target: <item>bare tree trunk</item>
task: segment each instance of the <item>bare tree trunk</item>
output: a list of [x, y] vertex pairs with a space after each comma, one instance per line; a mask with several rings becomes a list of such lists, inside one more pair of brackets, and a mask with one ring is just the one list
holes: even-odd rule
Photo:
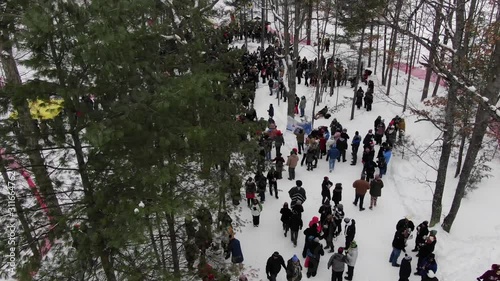
[[173, 266], [173, 271], [175, 276], [180, 277], [180, 261], [177, 242], [177, 236], [175, 226], [175, 218], [173, 214], [167, 214], [166, 217], [167, 221], [170, 244], [170, 247]]
[[[30, 161], [31, 169], [35, 177], [37, 185], [40, 189], [41, 193], [45, 199], [52, 222], [55, 226], [51, 234], [59, 237], [61, 228], [62, 230], [65, 224], [62, 221], [62, 212], [52, 182], [45, 166], [45, 162], [41, 153], [41, 147], [39, 143], [39, 129], [34, 122], [31, 116], [29, 105], [27, 100], [23, 100], [15, 109], [19, 112], [19, 118], [20, 132], [27, 143], [21, 144]], [[3, 34], [0, 37], [0, 59], [6, 78], [7, 83], [13, 85], [21, 85], [22, 83], [14, 56], [12, 50], [11, 43], [8, 38], [9, 34], [7, 30], [2, 30]]]
[[384, 48], [383, 54], [382, 73], [382, 85], [385, 86], [386, 84], [386, 80], [387, 76], [386, 71], [386, 67], [387, 61], [386, 63], [387, 53], [387, 30], [388, 28], [386, 24], [384, 27], [384, 35], [383, 50]]
[[[434, 61], [437, 54], [437, 49], [439, 40], [441, 25], [442, 12], [441, 12], [443, 4], [443, 0], [439, 0], [439, 4], [435, 9], [435, 18], [434, 22], [433, 33], [431, 41], [431, 48], [428, 59], [430, 65]], [[429, 89], [430, 81], [433, 72], [431, 67], [427, 67], [423, 90], [422, 91], [421, 101], [427, 98]]]
[[265, 28], [266, 24], [265, 17], [265, 12], [266, 0], [262, 0], [261, 3], [262, 7], [261, 8], [261, 29], [262, 27], [261, 34], [261, 54], [258, 55], [260, 55], [264, 52], [265, 48], [264, 44], [265, 40], [265, 34], [266, 30]]
[[[437, 95], [437, 91], [438, 91], [441, 80], [441, 76], [437, 76], [434, 88], [432, 95], [432, 97], [438, 96]], [[440, 57], [440, 61], [444, 61], [445, 56], [445, 52], [442, 52]], [[443, 43], [445, 46], [448, 42], [448, 37], [446, 34], [445, 37], [443, 41]]]
[[368, 62], [367, 67], [371, 67], [372, 54], [373, 38], [373, 31], [374, 27], [373, 24], [370, 24], [370, 33], [369, 37], [370, 37], [369, 41], [369, 45]]
[[377, 73], [377, 69], [379, 56], [379, 44], [380, 36], [379, 29], [379, 25], [377, 25], [377, 34], [376, 49], [375, 58], [374, 75], [378, 74]]
[[408, 70], [407, 83], [405, 92], [405, 96], [404, 101], [403, 108], [402, 112], [405, 112], [407, 106], [407, 102], [408, 98], [409, 90], [411, 79], [411, 75], [413, 66], [412, 64], [415, 53], [415, 41], [413, 38], [412, 42], [411, 53], [410, 58], [408, 62]]
[[[448, 98], [445, 110], [445, 123], [443, 133], [442, 151], [440, 157], [434, 194], [433, 197], [432, 210], [430, 222], [430, 226], [433, 226], [440, 221], [442, 212], [442, 199], [444, 191], [449, 160], [453, 146], [455, 117], [457, 100], [457, 95], [461, 86], [455, 80], [451, 80], [448, 92]], [[457, 7], [455, 15], [456, 25], [456, 30], [452, 42], [456, 52], [452, 59], [451, 68], [451, 73], [462, 73], [464, 66], [463, 60], [466, 58], [465, 49], [463, 45], [463, 37], [465, 25], [465, 0], [456, 0], [456, 7]]]
[[306, 21], [306, 39], [307, 45], [311, 45], [312, 44], [311, 31], [312, 23], [313, 5], [313, 1], [311, 0], [307, 0], [306, 7], [307, 12]]
[[[464, 128], [463, 127], [460, 131], [461, 140], [460, 143], [458, 157], [457, 161], [457, 165], [455, 173], [454, 178], [456, 178], [459, 176], [462, 166], [463, 155], [466, 141], [467, 137], [467, 135], [464, 130]], [[463, 123], [463, 126], [465, 126], [465, 123]]]
[[[395, 53], [396, 50], [397, 40], [398, 29], [393, 29], [392, 32], [392, 41], [391, 43], [389, 56], [388, 63], [388, 68], [389, 72], [387, 80], [387, 85], [386, 96], [390, 95], [391, 86], [393, 69]], [[401, 0], [397, 0], [395, 10], [395, 14], [394, 25], [398, 25], [399, 18], [403, 3], [403, 1]]]
[[[476, 115], [474, 124], [475, 124], [467, 151], [463, 166], [449, 213], [445, 218], [442, 225], [443, 229], [447, 232], [449, 232], [458, 213], [469, 180], [485, 135], [490, 117], [490, 109], [480, 103]], [[491, 56], [490, 66], [487, 72], [485, 81], [487, 85], [479, 95], [486, 98], [489, 100], [496, 100], [500, 91], [500, 38], [496, 35], [493, 47], [493, 53]], [[499, 34], [500, 30], [497, 24], [492, 34]], [[500, 19], [500, 9], [496, 16], [498, 22]], [[461, 19], [457, 17], [457, 23]], [[463, 43], [468, 44], [468, 42]]]
[[364, 40], [365, 28], [364, 26], [361, 30], [361, 34], [360, 45], [358, 53], [357, 74], [355, 81], [355, 86], [353, 92], [353, 97], [350, 120], [354, 119], [356, 96], [358, 86], [362, 72], [362, 62], [363, 46]]

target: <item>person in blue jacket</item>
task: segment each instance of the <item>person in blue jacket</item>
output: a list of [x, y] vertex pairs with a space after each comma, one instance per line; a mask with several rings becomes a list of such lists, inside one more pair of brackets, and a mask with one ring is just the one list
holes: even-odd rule
[[326, 160], [329, 161], [329, 172], [331, 173], [334, 169], [335, 163], [337, 159], [340, 155], [340, 152], [336, 147], [334, 143], [330, 148], [327, 154]]
[[230, 235], [230, 240], [227, 247], [227, 253], [225, 257], [225, 259], [229, 259], [231, 256], [231, 262], [235, 265], [239, 264], [239, 268], [241, 271], [242, 267], [242, 263], [244, 260], [240, 243], [240, 241], [234, 237], [235, 236]]

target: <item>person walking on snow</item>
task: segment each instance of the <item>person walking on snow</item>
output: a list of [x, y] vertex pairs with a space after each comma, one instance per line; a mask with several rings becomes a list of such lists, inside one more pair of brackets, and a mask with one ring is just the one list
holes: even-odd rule
[[372, 210], [374, 206], [375, 208], [377, 205], [377, 200], [381, 195], [381, 191], [384, 186], [384, 184], [382, 180], [379, 175], [375, 175], [375, 179], [374, 180], [370, 182], [370, 194], [371, 198], [370, 205], [369, 209]]
[[307, 101], [305, 97], [306, 96], [302, 96], [299, 103], [300, 117], [304, 117], [305, 113], [305, 110]]
[[345, 218], [344, 221], [346, 223], [345, 230], [345, 235], [346, 247], [344, 248], [348, 248], [352, 241], [354, 240], [356, 232], [355, 219]]
[[252, 198], [251, 212], [253, 219], [253, 223], [254, 227], [258, 227], [260, 222], [260, 214], [263, 208], [260, 202], [255, 198], [253, 200]]
[[295, 254], [289, 261], [288, 259], [286, 273], [287, 281], [300, 281], [302, 277], [302, 272], [301, 274], [302, 266], [299, 259]]
[[270, 195], [273, 196], [273, 189], [274, 191], [276, 200], [277, 198], [278, 200], [278, 194], [277, 181], [278, 173], [272, 165], [270, 169], [268, 172], [266, 177], [268, 181], [269, 187]]
[[280, 252], [275, 251], [272, 255], [272, 256], [268, 258], [266, 265], [266, 273], [268, 280], [272, 281], [276, 281], [276, 278], [280, 271], [282, 266], [286, 272], [286, 266], [283, 257], [278, 253]]
[[307, 256], [309, 259], [309, 264], [307, 274], [306, 274], [308, 278], [310, 277], [314, 277], [316, 276], [321, 256], [325, 255], [324, 254], [324, 251], [322, 245], [319, 241], [319, 238], [315, 237], [309, 244], [309, 247], [307, 251]]
[[342, 225], [341, 227], [342, 222], [344, 219], [345, 214], [343, 210], [343, 205], [339, 203], [337, 206], [335, 206], [333, 213], [334, 217], [334, 221], [336, 225], [337, 228], [335, 232], [335, 236], [341, 235], [340, 234], [342, 230]]
[[326, 218], [325, 223], [324, 221], [323, 226], [324, 238], [326, 242], [326, 247], [323, 249], [330, 249], [329, 253], [333, 253], [334, 251], [334, 247], [333, 240], [335, 236], [336, 227], [333, 215], [329, 214]]
[[283, 158], [281, 153], [278, 153], [275, 158], [270, 161], [277, 163], [274, 165], [276, 165], [277, 179], [282, 179], [282, 175], [285, 162], [285, 159]]
[[291, 207], [292, 207], [299, 201], [303, 204], [306, 200], [307, 199], [305, 190], [302, 186], [303, 184], [301, 180], [297, 180], [296, 182], [296, 186], [291, 188], [288, 192], [291, 200]]
[[283, 205], [283, 206], [280, 211], [281, 217], [281, 219], [280, 219], [282, 223], [284, 232], [284, 236], [287, 237], [287, 233], [289, 228], [289, 222], [292, 215], [293, 214], [291, 209], [289, 207], [287, 202], [286, 201]]
[[276, 155], [281, 155], [280, 151], [282, 146], [285, 144], [285, 139], [284, 141], [283, 133], [279, 130], [277, 130], [276, 133], [274, 140], [276, 152]]
[[352, 150], [352, 160], [351, 165], [356, 165], [357, 161], [357, 155], [360, 144], [362, 139], [361, 138], [358, 131], [356, 131], [351, 144]]
[[241, 248], [240, 241], [233, 236], [229, 236], [230, 240], [227, 247], [225, 259], [229, 259], [231, 256], [231, 262], [235, 265], [239, 265], [239, 270], [241, 270], [243, 266], [242, 261], [243, 263], [244, 259]]
[[268, 112], [268, 116], [269, 114], [270, 118], [273, 118], [274, 116], [274, 109], [272, 104], [270, 104], [269, 107]]
[[337, 158], [340, 157], [340, 152], [336, 147], [334, 143], [330, 148], [327, 154], [326, 161], [330, 162], [329, 163], [329, 172], [331, 173], [334, 169]]
[[365, 208], [363, 208], [363, 203], [365, 195], [370, 188], [370, 185], [368, 181], [366, 181], [364, 176], [362, 176], [361, 179], [357, 180], [353, 182], [353, 188], [355, 188], [355, 200], [353, 201], [353, 205], [357, 206], [359, 199], [359, 210], [364, 212]]
[[290, 156], [288, 156], [286, 164], [289, 168], [288, 167], [289, 175], [289, 180], [294, 180], [295, 178], [295, 169], [299, 161], [299, 159], [297, 155], [293, 150], [290, 154]]
[[340, 183], [336, 183], [333, 192], [332, 200], [334, 201], [336, 207], [342, 200], [342, 184]]
[[406, 253], [405, 246], [405, 237], [403, 232], [401, 231], [396, 231], [392, 242], [392, 247], [393, 249], [391, 253], [389, 261], [392, 265], [394, 267], [398, 267], [401, 265], [397, 263], [397, 261], [402, 251]]
[[330, 202], [331, 198], [331, 194], [330, 189], [333, 185], [333, 184], [326, 175], [322, 183], [322, 193], [321, 191], [322, 199], [322, 203], [329, 202]]
[[295, 248], [297, 246], [298, 232], [300, 230], [303, 228], [303, 221], [302, 221], [300, 212], [296, 211], [293, 207], [292, 214], [289, 220], [288, 225], [290, 229], [290, 234], [291, 240]]
[[252, 177], [249, 177], [245, 183], [245, 187], [247, 202], [248, 207], [250, 208], [251, 204], [251, 200], [255, 198], [255, 194], [257, 190], [257, 188], [255, 182], [254, 182]]
[[492, 264], [491, 269], [483, 273], [481, 276], [477, 278], [477, 281], [500, 281], [500, 265], [496, 264]]
[[347, 276], [344, 278], [347, 280], [352, 280], [353, 276], [354, 267], [358, 256], [358, 247], [356, 241], [351, 241], [350, 246], [346, 251], [347, 261], [348, 272], [347, 270]]
[[347, 260], [347, 257], [343, 254], [344, 248], [340, 247], [339, 246], [337, 253], [333, 254], [330, 258], [327, 265], [327, 269], [331, 269], [329, 268], [332, 267], [332, 275], [331, 280], [334, 281], [342, 281], [343, 274]]
[[304, 143], [305, 133], [303, 129], [301, 128], [297, 128], [297, 129], [294, 133], [296, 136], [297, 143], [298, 149], [298, 154], [300, 155], [304, 149]]
[[412, 271], [411, 265], [412, 257], [406, 254], [401, 263], [399, 274], [399, 281], [408, 281]]
[[414, 252], [418, 252], [421, 246], [421, 245], [425, 243], [425, 238], [429, 233], [428, 225], [428, 221], [426, 220], [419, 224], [416, 229], [417, 231], [415, 242], [415, 248], [411, 251]]

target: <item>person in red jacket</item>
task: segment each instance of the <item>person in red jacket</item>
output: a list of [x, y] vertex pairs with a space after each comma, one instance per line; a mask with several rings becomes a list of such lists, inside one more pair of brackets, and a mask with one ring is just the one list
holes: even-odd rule
[[498, 264], [492, 264], [491, 268], [492, 269], [487, 271], [477, 278], [478, 281], [499, 281], [500, 279], [500, 265]]

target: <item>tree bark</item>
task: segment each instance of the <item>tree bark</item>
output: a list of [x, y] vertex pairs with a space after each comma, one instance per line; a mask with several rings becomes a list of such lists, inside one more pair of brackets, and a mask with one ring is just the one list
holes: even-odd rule
[[387, 79], [386, 71], [386, 67], [387, 61], [386, 63], [387, 53], [387, 25], [385, 25], [384, 28], [384, 34], [383, 50], [383, 55], [382, 74], [382, 85], [385, 86], [386, 84], [386, 77]]
[[[480, 103], [476, 115], [474, 124], [475, 124], [471, 137], [464, 163], [456, 190], [449, 213], [445, 218], [442, 225], [443, 229], [447, 232], [450, 232], [454, 221], [457, 215], [472, 171], [485, 134], [488, 126], [488, 122], [490, 119], [490, 109], [484, 106], [484, 104]], [[486, 86], [480, 95], [490, 100], [495, 100], [500, 90], [500, 38], [497, 36], [500, 31], [498, 25], [492, 33], [494, 37], [493, 53], [491, 56], [491, 61], [489, 69], [486, 76]], [[498, 10], [496, 15], [497, 21], [500, 20], [500, 10]]]
[[[45, 166], [45, 162], [41, 154], [41, 148], [38, 137], [40, 134], [39, 129], [34, 122], [31, 116], [29, 105], [26, 99], [22, 103], [15, 107], [18, 113], [19, 123], [19, 131], [22, 138], [26, 140], [22, 148], [28, 156], [35, 179], [41, 193], [45, 199], [48, 208], [49, 218], [55, 226], [52, 233], [59, 237], [61, 228], [64, 228], [64, 223], [62, 223], [62, 212], [53, 185]], [[22, 82], [12, 50], [11, 43], [8, 38], [8, 31], [3, 29], [0, 38], [0, 60], [5, 73], [7, 83], [20, 86]]]
[[367, 67], [371, 68], [372, 54], [373, 36], [373, 33], [374, 27], [372, 23], [370, 26], [370, 34], [369, 45], [368, 62]]
[[175, 226], [175, 218], [173, 214], [169, 213], [166, 216], [168, 228], [168, 232], [170, 245], [171, 255], [172, 259], [173, 269], [174, 276], [179, 277], [180, 277], [181, 272], [180, 271], [180, 261], [178, 248], [177, 237]]
[[[395, 53], [396, 50], [397, 40], [398, 29], [393, 29], [392, 32], [392, 41], [391, 41], [389, 57], [388, 62], [388, 71], [387, 86], [386, 95], [389, 96], [390, 94], [392, 78], [393, 69]], [[395, 9], [395, 13], [394, 24], [398, 25], [399, 18], [403, 3], [403, 0], [397, 0]]]
[[[439, 40], [441, 25], [442, 12], [441, 12], [443, 4], [443, 0], [439, 0], [439, 4], [435, 9], [435, 18], [434, 22], [433, 33], [431, 41], [431, 49], [429, 52], [429, 56], [428, 60], [430, 65], [434, 61], [437, 54], [437, 49]], [[426, 73], [422, 92], [421, 101], [422, 101], [428, 97], [429, 86], [431, 77], [433, 72], [431, 67], [427, 66]]]
[[[460, 90], [460, 86], [454, 79], [450, 79], [450, 86], [448, 92], [448, 98], [445, 110], [445, 123], [443, 133], [443, 138], [442, 151], [440, 157], [434, 194], [433, 197], [432, 210], [430, 222], [430, 226], [433, 226], [440, 221], [442, 212], [442, 199], [445, 187], [447, 171], [449, 160], [453, 146], [455, 115], [456, 111], [457, 95]], [[453, 47], [457, 53], [453, 56], [451, 66], [451, 73], [462, 73], [464, 66], [463, 60], [467, 57], [464, 51], [463, 36], [465, 25], [465, 0], [457, 0], [456, 3], [457, 10], [455, 15], [456, 23], [456, 28], [454, 36], [452, 39]]]

